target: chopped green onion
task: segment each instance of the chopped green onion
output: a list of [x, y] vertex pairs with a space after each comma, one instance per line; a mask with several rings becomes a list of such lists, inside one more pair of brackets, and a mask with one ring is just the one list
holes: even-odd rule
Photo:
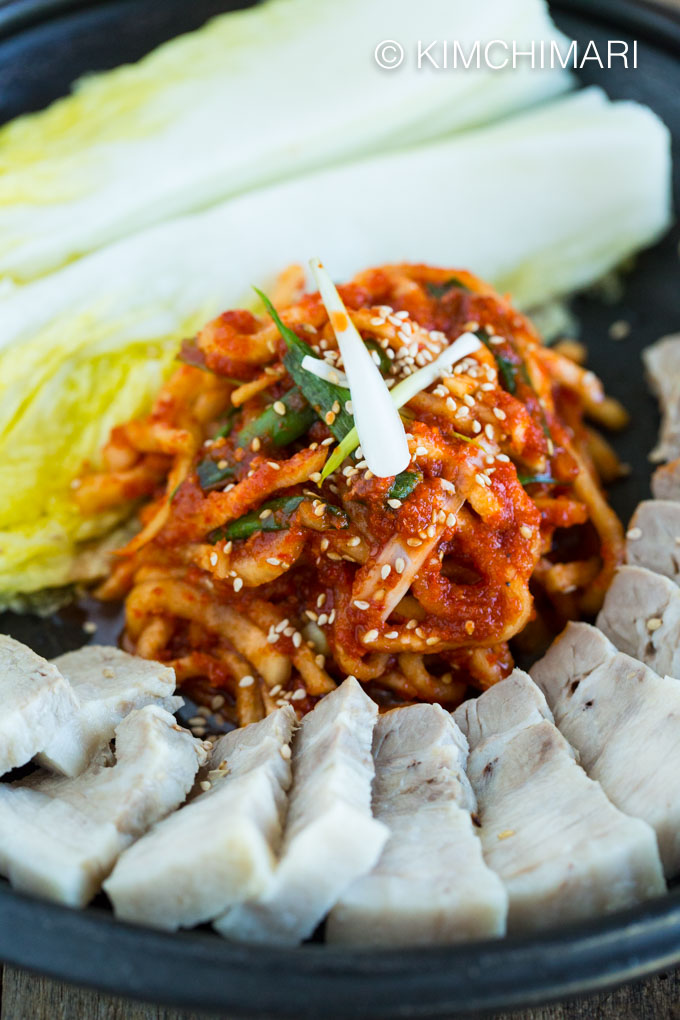
[[518, 475], [518, 479], [521, 485], [526, 486], [532, 484], [559, 484], [557, 480], [547, 473], [542, 474], [530, 475]]
[[222, 486], [226, 481], [234, 476], [236, 472], [236, 466], [232, 465], [227, 465], [220, 469], [219, 465], [220, 461], [216, 461], [211, 458], [206, 458], [197, 465], [197, 474], [203, 491], [208, 491]]
[[492, 343], [489, 335], [485, 330], [481, 329], [475, 334], [493, 355], [496, 361], [499, 372], [503, 380], [506, 390], [512, 395], [516, 394], [517, 384], [517, 371], [518, 367], [511, 361], [502, 355]]
[[231, 433], [235, 424], [236, 418], [239, 412], [239, 408], [233, 407], [227, 411], [224, 425], [218, 430], [213, 439], [223, 438], [227, 438]]
[[346, 410], [345, 405], [350, 399], [350, 391], [313, 374], [301, 365], [306, 357], [315, 358], [312, 348], [291, 329], [284, 324], [271, 302], [263, 292], [254, 288], [277, 327], [288, 348], [283, 358], [284, 365], [306, 399], [326, 424], [336, 439], [340, 440], [353, 428], [353, 418]]
[[276, 447], [284, 447], [306, 433], [316, 419], [316, 413], [306, 402], [298, 389], [294, 387], [280, 399], [287, 412], [283, 415], [278, 414], [272, 405], [265, 409], [260, 415], [249, 422], [237, 434], [237, 442], [240, 447], [248, 446], [254, 438], [263, 438], [269, 441]]
[[411, 494], [422, 479], [422, 474], [418, 472], [414, 472], [404, 471], [395, 477], [395, 479], [387, 494], [387, 499], [398, 499], [403, 501]]
[[466, 285], [455, 276], [450, 278], [440, 285], [432, 282], [427, 282], [425, 285], [429, 294], [437, 299], [441, 299], [447, 293], [454, 288], [470, 293], [470, 288]]
[[372, 340], [366, 340], [365, 345], [369, 351], [377, 355], [379, 362], [377, 366], [382, 374], [385, 375], [389, 373], [392, 363], [382, 347], [379, 344]]
[[214, 544], [222, 539], [229, 540], [246, 539], [259, 532], [269, 532], [289, 529], [291, 522], [290, 518], [300, 505], [307, 497], [299, 495], [276, 498], [265, 503], [257, 510], [252, 511], [222, 527], [214, 530], [208, 536], [208, 541]]
[[[214, 530], [208, 536], [208, 541], [214, 544], [221, 540], [235, 540], [246, 539], [259, 532], [270, 532], [286, 530], [290, 527], [292, 515], [308, 497], [303, 495], [293, 495], [275, 498], [263, 504], [256, 510], [252, 511], [222, 527]], [[324, 513], [332, 517], [341, 518], [341, 526], [346, 527], [348, 523], [347, 515], [342, 509], [330, 504], [325, 504]]]

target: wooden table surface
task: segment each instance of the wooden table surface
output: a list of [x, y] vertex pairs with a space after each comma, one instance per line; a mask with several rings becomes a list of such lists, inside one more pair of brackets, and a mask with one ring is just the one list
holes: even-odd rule
[[[219, 1020], [214, 1016], [181, 1013], [158, 1007], [134, 1003], [80, 989], [10, 968], [5, 966], [0, 987], [0, 1020], [201, 1020]], [[491, 1020], [601, 1020], [680, 1020], [680, 972], [659, 975], [646, 981], [621, 988], [609, 993], [567, 1003], [562, 1003], [526, 1011], [494, 1015]], [[242, 1020], [233, 1014], [220, 1020]]]

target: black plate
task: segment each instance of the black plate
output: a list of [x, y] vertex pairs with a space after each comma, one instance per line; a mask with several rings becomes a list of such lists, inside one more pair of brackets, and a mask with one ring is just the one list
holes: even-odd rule
[[[337, 1018], [438, 1017], [478, 1010], [509, 1009], [604, 988], [680, 963], [680, 891], [628, 912], [543, 935], [446, 949], [366, 952], [307, 945], [291, 951], [232, 946], [205, 931], [169, 935], [118, 923], [104, 906], [78, 912], [16, 894], [0, 880], [0, 957], [8, 962], [136, 998], [251, 1017]], [[67, 90], [72, 80], [84, 71], [111, 67], [137, 58], [164, 39], [197, 26], [214, 13], [239, 5], [217, 0], [125, 0], [95, 5], [75, 0], [21, 0], [0, 10], [0, 120], [42, 106]], [[578, 298], [577, 309], [591, 354], [591, 366], [632, 412], [635, 426], [617, 440], [618, 452], [634, 468], [630, 478], [613, 489], [612, 501], [624, 518], [648, 492], [649, 468], [646, 456], [656, 437], [657, 412], [641, 378], [640, 351], [655, 339], [680, 327], [680, 292], [678, 288], [678, 229], [640, 258], [620, 303], [611, 308], [592, 298]], [[552, 6], [559, 27], [582, 44], [593, 38], [600, 47], [608, 38], [639, 40], [639, 70], [584, 71], [582, 80], [602, 84], [612, 97], [638, 99], [655, 109], [670, 127], [674, 138], [676, 207], [680, 193], [680, 23], [664, 13], [626, 0], [561, 0]], [[46, 621], [4, 614], [0, 626], [49, 655], [83, 644], [82, 611], [72, 610]], [[617, 343], [608, 337], [608, 326], [617, 318], [631, 322], [631, 337]]]

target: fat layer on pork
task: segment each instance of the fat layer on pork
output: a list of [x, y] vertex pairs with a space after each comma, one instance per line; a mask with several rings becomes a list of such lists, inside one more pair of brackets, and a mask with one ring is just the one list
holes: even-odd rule
[[354, 678], [350, 678], [319, 702], [312, 712], [305, 716], [293, 742], [293, 779], [281, 856], [276, 872], [262, 894], [225, 913], [214, 925], [226, 937], [247, 942], [294, 945], [310, 935], [352, 882], [369, 871], [375, 864], [388, 837], [388, 829], [371, 815], [371, 784], [375, 773], [370, 748], [378, 709]]
[[116, 728], [116, 764], [108, 765], [104, 756], [76, 778], [55, 777], [40, 771], [15, 784], [0, 784], [0, 870], [16, 888], [73, 906], [83, 906], [95, 895], [119, 854], [157, 820], [176, 808], [185, 798], [206, 755], [203, 745], [177, 725], [172, 715], [153, 705], [130, 713]]
[[660, 676], [644, 664], [617, 650], [599, 629], [583, 623], [570, 623], [545, 656], [531, 668], [532, 676], [544, 692], [553, 712], [557, 726], [579, 753], [581, 763], [591, 778], [598, 780], [612, 802], [628, 814], [645, 820], [655, 830], [666, 875], [672, 877], [680, 872], [680, 685], [677, 680]]
[[465, 771], [468, 744], [451, 716], [438, 705], [421, 705], [393, 710], [381, 716], [374, 731], [373, 752], [376, 771], [373, 796], [373, 814], [389, 828], [389, 839], [374, 869], [347, 889], [330, 914], [326, 927], [326, 941], [344, 944], [386, 946], [451, 943], [504, 934], [508, 898], [498, 877], [485, 865], [471, 816], [477, 805]]
[[289, 705], [257, 723], [229, 733], [217, 742], [201, 782], [208, 788], [189, 802], [183, 809], [161, 822], [122, 855], [104, 887], [119, 918], [172, 930], [212, 920], [233, 905], [261, 892], [272, 873], [280, 843], [286, 795], [291, 779], [289, 747], [296, 716]]

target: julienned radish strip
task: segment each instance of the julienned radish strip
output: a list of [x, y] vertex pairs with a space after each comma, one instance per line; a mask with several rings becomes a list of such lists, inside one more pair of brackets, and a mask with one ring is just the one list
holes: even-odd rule
[[309, 262], [336, 337], [349, 383], [355, 426], [368, 467], [377, 478], [395, 476], [404, 470], [411, 460], [403, 424], [380, 372], [352, 321], [336, 288], [319, 259], [315, 258]]
[[[433, 361], [399, 383], [388, 392], [395, 408], [399, 409], [420, 392], [431, 385], [449, 368], [458, 361], [475, 352], [482, 346], [480, 341], [473, 333], [465, 333], [460, 336]], [[324, 467], [321, 478], [321, 482], [338, 468], [345, 458], [350, 455], [360, 442], [358, 431], [355, 427], [335, 449]], [[361, 439], [362, 452], [366, 452]]]

